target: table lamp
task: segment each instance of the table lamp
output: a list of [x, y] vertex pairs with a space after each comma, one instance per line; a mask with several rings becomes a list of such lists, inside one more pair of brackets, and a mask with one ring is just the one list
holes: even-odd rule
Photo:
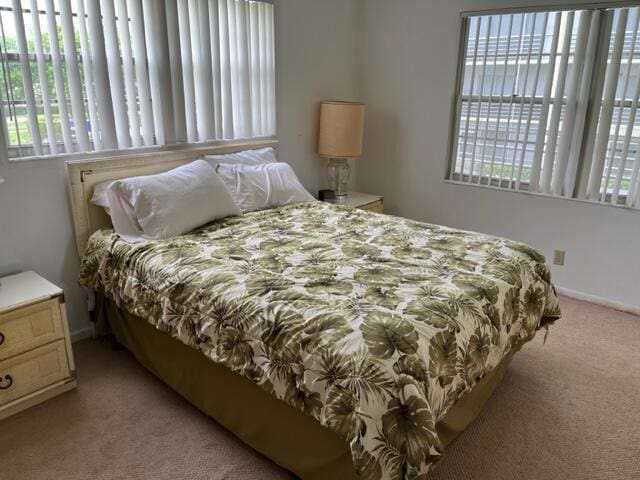
[[335, 193], [336, 197], [345, 197], [347, 193], [347, 183], [349, 178], [350, 168], [346, 159], [359, 157], [362, 153], [362, 148], [365, 104], [357, 102], [331, 101], [322, 101], [320, 111], [320, 117], [318, 155], [331, 159], [328, 166], [329, 186]]

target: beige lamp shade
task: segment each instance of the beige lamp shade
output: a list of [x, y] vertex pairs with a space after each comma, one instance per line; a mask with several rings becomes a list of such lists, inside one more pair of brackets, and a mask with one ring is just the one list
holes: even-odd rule
[[321, 103], [318, 152], [321, 156], [333, 158], [348, 158], [357, 157], [362, 154], [362, 147], [365, 104], [357, 102], [327, 101]]

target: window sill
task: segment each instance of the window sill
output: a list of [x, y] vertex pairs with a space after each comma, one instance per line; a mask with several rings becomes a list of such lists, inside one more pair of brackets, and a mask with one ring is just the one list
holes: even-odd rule
[[[458, 186], [469, 186], [482, 189], [503, 192], [508, 192], [518, 194], [551, 199], [556, 200], [577, 202], [579, 203], [626, 210], [636, 213], [640, 213], [640, 209], [622, 204], [615, 204], [592, 200], [569, 197], [565, 197], [548, 194], [540, 192], [532, 192], [525, 190], [521, 190], [499, 187], [491, 185], [472, 183], [458, 180], [444, 179], [445, 183]], [[618, 198], [624, 198], [622, 195]]]
[[257, 141], [264, 140], [275, 140], [276, 136], [265, 136], [261, 137], [241, 138], [222, 140], [217, 140], [188, 143], [178, 143], [166, 145], [157, 145], [145, 147], [136, 147], [120, 149], [114, 149], [85, 152], [79, 152], [48, 155], [8, 158], [8, 163], [21, 163], [39, 161], [51, 161], [62, 160], [66, 161], [79, 160], [87, 160], [124, 155], [149, 153], [165, 151], [176, 151], [198, 147], [204, 147], [231, 144], [253, 140]]

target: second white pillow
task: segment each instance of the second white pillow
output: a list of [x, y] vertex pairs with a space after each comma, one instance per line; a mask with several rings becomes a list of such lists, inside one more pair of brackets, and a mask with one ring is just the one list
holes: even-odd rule
[[229, 164], [234, 165], [256, 165], [268, 163], [273, 163], [277, 162], [276, 154], [274, 148], [270, 147], [266, 148], [247, 150], [225, 154], [211, 155], [206, 155], [202, 158], [215, 168], [221, 165]]
[[234, 165], [222, 164], [218, 166], [217, 172], [234, 198], [235, 202], [243, 212], [247, 212], [295, 203], [315, 201], [314, 197], [306, 191], [289, 165], [285, 163], [279, 162], [277, 163], [268, 163], [257, 165]]

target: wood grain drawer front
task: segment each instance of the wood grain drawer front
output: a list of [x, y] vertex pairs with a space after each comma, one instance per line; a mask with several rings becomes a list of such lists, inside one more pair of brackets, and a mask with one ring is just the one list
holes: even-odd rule
[[13, 311], [0, 316], [0, 361], [15, 355], [64, 337], [64, 332], [58, 299], [52, 299]]
[[384, 201], [380, 200], [362, 206], [360, 207], [361, 209], [370, 211], [378, 213], [383, 213], [383, 202]]
[[59, 340], [4, 361], [0, 361], [0, 406], [60, 381], [70, 376], [64, 340]]

